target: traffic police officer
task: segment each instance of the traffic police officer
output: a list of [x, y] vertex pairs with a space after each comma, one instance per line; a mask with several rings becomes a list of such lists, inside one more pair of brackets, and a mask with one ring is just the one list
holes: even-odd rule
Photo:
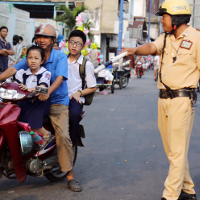
[[199, 78], [200, 62], [200, 32], [186, 24], [190, 21], [191, 13], [191, 8], [185, 0], [166, 0], [160, 7], [156, 14], [162, 17], [161, 23], [162, 23], [165, 33], [160, 36], [155, 42], [143, 45], [139, 47], [125, 49], [122, 51], [128, 51], [127, 55], [143, 55], [156, 54], [161, 55], [159, 71], [159, 76], [158, 87], [160, 91], [158, 103], [158, 126], [162, 138], [165, 151], [170, 164], [168, 176], [165, 182], [165, 189], [161, 200], [196, 200], [196, 195], [194, 189], [194, 184], [189, 174], [188, 153], [190, 137], [193, 125], [197, 96], [194, 90], [197, 86]]

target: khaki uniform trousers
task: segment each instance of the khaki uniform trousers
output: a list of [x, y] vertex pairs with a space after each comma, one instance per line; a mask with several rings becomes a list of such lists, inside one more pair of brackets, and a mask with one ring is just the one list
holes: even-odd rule
[[73, 167], [73, 157], [72, 142], [69, 135], [69, 121], [68, 106], [61, 104], [52, 104], [50, 108], [49, 116], [50, 118], [55, 131], [56, 140], [57, 150], [59, 162], [61, 169], [62, 172], [66, 172], [70, 171]]
[[163, 197], [164, 197], [168, 200], [177, 200], [182, 190], [190, 194], [195, 194], [194, 188], [194, 184], [190, 176], [189, 171], [188, 157], [188, 153], [190, 138], [194, 120], [195, 110], [191, 106], [191, 100], [187, 97], [180, 97], [172, 99], [168, 98], [169, 99], [163, 99], [159, 98], [158, 103], [158, 125], [159, 129], [162, 139], [166, 155], [170, 164], [168, 176], [165, 182], [165, 189], [163, 193]]

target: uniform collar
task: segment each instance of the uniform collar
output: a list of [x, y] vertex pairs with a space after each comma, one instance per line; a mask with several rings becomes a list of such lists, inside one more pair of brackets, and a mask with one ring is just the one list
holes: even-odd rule
[[83, 62], [83, 55], [81, 54], [79, 58], [78, 58], [76, 62], [80, 64], [81, 66]]
[[[41, 67], [39, 71], [34, 74], [35, 75], [37, 75], [42, 73], [47, 70], [43, 67]], [[26, 75], [32, 75], [32, 73], [29, 67], [27, 71], [26, 70]]]
[[[71, 63], [71, 64], [74, 63], [74, 64], [77, 63], [81, 65], [82, 65], [83, 61], [83, 55], [81, 54], [79, 58]], [[69, 54], [68, 57], [69, 59]], [[69, 60], [68, 61], [69, 63]]]
[[172, 40], [174, 40], [174, 41], [184, 37], [185, 38], [187, 38], [189, 35], [192, 29], [192, 28], [190, 25], [187, 29], [182, 32], [180, 36], [179, 36], [176, 40], [174, 35], [172, 35], [174, 34], [170, 35]]

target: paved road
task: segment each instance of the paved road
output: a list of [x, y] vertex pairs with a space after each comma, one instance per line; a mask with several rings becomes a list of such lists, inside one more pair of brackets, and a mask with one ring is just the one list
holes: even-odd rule
[[[159, 132], [157, 126], [157, 106], [158, 92], [156, 84], [153, 80], [153, 71], [149, 71], [141, 79], [137, 79], [133, 76], [127, 88], [120, 90], [116, 84], [114, 95], [110, 94], [110, 89], [108, 89], [109, 95], [102, 95], [96, 94], [92, 106], [84, 108], [87, 111], [86, 116], [82, 122], [85, 128], [87, 138], [84, 140], [85, 148], [79, 148], [78, 158], [74, 170], [77, 179], [82, 183], [84, 190], [80, 193], [74, 193], [67, 189], [66, 185], [66, 181], [55, 183], [49, 182], [45, 177], [40, 179], [29, 177], [24, 183], [20, 184], [15, 180], [9, 180], [5, 178], [0, 180], [0, 200], [47, 200], [59, 199], [94, 200], [160, 200], [164, 188], [163, 184], [168, 172], [168, 162], [164, 152]], [[199, 105], [196, 112], [195, 121], [191, 139], [189, 158], [191, 175], [195, 183], [197, 195], [200, 196], [200, 133], [199, 129], [200, 109]], [[198, 94], [199, 100], [198, 104], [200, 104], [200, 94]]]

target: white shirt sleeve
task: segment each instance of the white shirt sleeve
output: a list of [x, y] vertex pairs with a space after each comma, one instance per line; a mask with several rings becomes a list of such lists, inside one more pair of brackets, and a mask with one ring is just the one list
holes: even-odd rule
[[39, 80], [39, 85], [46, 85], [46, 87], [50, 87], [51, 73], [52, 72], [46, 71], [42, 74], [42, 76]]
[[21, 83], [23, 83], [23, 75], [26, 71], [23, 69], [22, 69], [18, 71], [17, 72], [15, 75], [16, 82]]
[[85, 79], [87, 87], [87, 88], [91, 88], [96, 87], [96, 78], [94, 74], [94, 65], [89, 61], [87, 61], [86, 64], [86, 69], [85, 67], [86, 71], [86, 74]]

